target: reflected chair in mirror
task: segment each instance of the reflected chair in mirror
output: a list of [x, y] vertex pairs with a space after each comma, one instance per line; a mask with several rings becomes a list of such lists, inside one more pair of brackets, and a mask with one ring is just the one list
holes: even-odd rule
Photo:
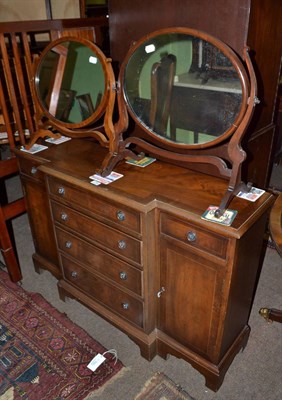
[[94, 109], [94, 105], [93, 105], [90, 93], [85, 93], [87, 94], [82, 94], [78, 96], [76, 96], [76, 98], [78, 101], [80, 107], [80, 111], [82, 116], [82, 119], [86, 119], [88, 118], [95, 112], [95, 108], [96, 108], [97, 108], [101, 100], [101, 93], [98, 94], [97, 99], [96, 105]]
[[72, 90], [65, 89], [61, 89], [60, 91], [60, 95], [58, 101], [56, 109], [56, 116], [62, 121], [68, 121], [73, 102], [75, 98], [76, 94], [76, 91]]
[[163, 56], [159, 62], [154, 63], [151, 72], [151, 98], [150, 121], [150, 125], [154, 131], [162, 135], [167, 135], [167, 131], [168, 123], [170, 115], [170, 109], [173, 86], [175, 76], [176, 66], [176, 56], [172, 54], [168, 54]]

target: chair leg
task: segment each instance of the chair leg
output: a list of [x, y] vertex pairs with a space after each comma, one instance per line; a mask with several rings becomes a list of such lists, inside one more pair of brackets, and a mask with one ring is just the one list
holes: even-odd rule
[[0, 240], [1, 252], [11, 280], [14, 282], [18, 282], [22, 279], [22, 275], [17, 257], [16, 252], [13, 247], [12, 243], [6, 223], [1, 206], [0, 209]]
[[269, 322], [273, 322], [274, 321], [281, 323], [282, 323], [282, 310], [274, 309], [270, 308], [262, 308], [259, 310], [259, 314], [263, 317]]

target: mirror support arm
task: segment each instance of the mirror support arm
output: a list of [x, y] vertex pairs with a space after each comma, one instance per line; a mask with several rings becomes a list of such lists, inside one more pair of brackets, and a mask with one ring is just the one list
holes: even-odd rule
[[247, 192], [252, 188], [252, 183], [248, 182], [246, 185], [241, 179], [241, 174], [242, 164], [246, 158], [246, 154], [241, 145], [241, 140], [248, 126], [254, 111], [255, 106], [260, 102], [257, 96], [257, 83], [254, 70], [249, 55], [249, 47], [244, 47], [244, 56], [248, 69], [250, 81], [250, 95], [248, 100], [248, 104], [246, 112], [240, 125], [230, 140], [228, 147], [228, 154], [233, 164], [232, 166], [232, 170], [228, 188], [215, 215], [215, 216], [220, 217], [225, 211], [233, 197], [237, 195], [241, 191]]

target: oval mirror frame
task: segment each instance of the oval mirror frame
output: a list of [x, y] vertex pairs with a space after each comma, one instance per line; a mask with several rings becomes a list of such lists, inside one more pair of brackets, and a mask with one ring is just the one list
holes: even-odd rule
[[[225, 44], [207, 33], [188, 28], [174, 27], [159, 30], [146, 35], [134, 44], [127, 54], [120, 70], [117, 94], [119, 113], [119, 119], [115, 125], [115, 135], [109, 148], [109, 152], [103, 161], [100, 172], [102, 176], [107, 176], [121, 160], [131, 158], [138, 161], [147, 155], [196, 170], [205, 174], [219, 177], [228, 181], [227, 189], [215, 213], [216, 219], [224, 213], [232, 198], [241, 191], [249, 191], [252, 185], [251, 183], [245, 184], [242, 180], [242, 164], [248, 155], [241, 146], [243, 137], [246, 132], [254, 112], [255, 106], [260, 102], [257, 96], [257, 83], [255, 73], [249, 53], [249, 48], [245, 45], [242, 51], [242, 58], [246, 66], [244, 66], [237, 55]], [[231, 93], [239, 94], [242, 99], [240, 107], [236, 111], [234, 119], [221, 135], [210, 141], [195, 144], [179, 142], [168, 140], [157, 131], [156, 132], [140, 118], [136, 114], [128, 99], [126, 76], [128, 64], [133, 56], [141, 46], [148, 45], [150, 51], [155, 51], [153, 39], [175, 34], [193, 37], [208, 43], [219, 51], [219, 56], [217, 69], [226, 68], [231, 67], [237, 74], [241, 89], [237, 93], [237, 86]], [[159, 68], [159, 64], [167, 66], [175, 63], [176, 56], [170, 49], [166, 54], [159, 54], [157, 62], [150, 65], [146, 77], [147, 86], [153, 88], [149, 98], [150, 113], [146, 113], [147, 120], [151, 123], [151, 115], [155, 116], [155, 110], [159, 105], [155, 82], [152, 76]], [[137, 63], [128, 83], [133, 85], [132, 93], [138, 95], [134, 98], [134, 104], [145, 97], [139, 97], [139, 77], [141, 69], [138, 65], [138, 56]], [[170, 82], [171, 87], [176, 82], [171, 77], [175, 71], [171, 68], [163, 68], [158, 75], [158, 84]], [[128, 115], [130, 115], [143, 132], [137, 129], [133, 131], [128, 131], [129, 124]], [[229, 113], [236, 102], [231, 102], [231, 108], [222, 107], [223, 111]], [[190, 45], [191, 50], [188, 54], [193, 54], [194, 47]], [[228, 117], [223, 119], [224, 123], [231, 121]], [[160, 103], [163, 103], [164, 96], [160, 96]], [[144, 110], [142, 101], [140, 111]], [[224, 92], [228, 92], [223, 84]], [[166, 64], [162, 64], [165, 57]], [[164, 76], [170, 78], [162, 80]], [[170, 117], [174, 117], [171, 111]], [[184, 52], [185, 57], [188, 52]], [[126, 137], [122, 134], [126, 132]], [[171, 130], [167, 133], [171, 134]]]
[[[111, 80], [108, 74], [107, 64], [108, 60], [104, 54], [94, 43], [87, 39], [70, 36], [65, 36], [52, 41], [43, 51], [36, 63], [36, 69], [34, 79], [35, 96], [42, 115], [46, 117], [53, 123], [55, 127], [72, 129], [83, 128], [88, 126], [99, 120], [106, 111], [109, 97], [110, 85], [109, 83]], [[68, 47], [63, 44], [66, 43], [75, 43], [78, 45], [87, 47], [93, 54], [93, 61], [100, 63], [104, 78], [104, 91], [99, 102], [94, 109], [91, 107], [92, 113], [91, 111], [84, 120], [82, 117], [81, 121], [73, 122], [64, 121], [59, 119], [53, 114], [50, 111], [46, 106], [39, 91], [40, 73], [49, 53], [56, 48], [62, 50], [62, 52]], [[91, 79], [95, 79], [95, 77], [84, 76], [87, 80]], [[62, 81], [62, 77], [59, 77], [59, 86]], [[58, 100], [58, 93], [55, 93], [55, 96]], [[63, 60], [63, 64], [67, 61]], [[56, 50], [57, 54], [58, 50]]]
[[[196, 149], [202, 149], [214, 146], [225, 141], [234, 133], [241, 122], [247, 109], [249, 88], [249, 80], [245, 68], [239, 58], [232, 49], [220, 40], [204, 32], [184, 27], [159, 29], [145, 36], [133, 44], [126, 56], [122, 64], [120, 72], [120, 84], [123, 96], [122, 96], [129, 114], [141, 129], [153, 138], [154, 142], [158, 142], [159, 146], [166, 148], [174, 148], [175, 150]], [[166, 35], [169, 39], [173, 35], [199, 39], [210, 44], [228, 59], [230, 64], [237, 75], [241, 88], [242, 95], [241, 98], [241, 104], [234, 119], [228, 128], [219, 136], [215, 136], [210, 141], [199, 143], [192, 143], [188, 144], [183, 142], [175, 142], [161, 135], [149, 126], [147, 122], [139, 118], [131, 104], [129, 98], [127, 91], [127, 76], [130, 73], [129, 68], [131, 62], [141, 48], [143, 53], [146, 48], [150, 47], [155, 42], [161, 38], [161, 42], [169, 45], [169, 41], [166, 42]], [[142, 62], [137, 67], [142, 69]], [[219, 67], [219, 73], [221, 72]]]

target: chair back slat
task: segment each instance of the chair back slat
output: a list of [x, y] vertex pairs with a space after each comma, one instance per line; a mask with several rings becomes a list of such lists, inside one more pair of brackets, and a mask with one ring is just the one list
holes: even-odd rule
[[[13, 113], [15, 120], [15, 126], [20, 136], [20, 140], [24, 142], [24, 133], [20, 113], [19, 105], [17, 99], [17, 93], [15, 85], [15, 81], [12, 72], [11, 66], [15, 65], [14, 64], [14, 58], [9, 58], [7, 46], [5, 40], [4, 34], [0, 33], [0, 45], [2, 57], [2, 63], [4, 71], [4, 77], [5, 77], [8, 90], [9, 99], [8, 99], [13, 109]], [[12, 122], [9, 119], [8, 123]]]
[[6, 144], [8, 140], [8, 142], [10, 149], [14, 149], [15, 147], [15, 142], [13, 132], [12, 125], [5, 121], [9, 121], [9, 113], [7, 108], [6, 101], [4, 94], [4, 92], [1, 80], [0, 81], [0, 104], [1, 112], [3, 115], [3, 119], [5, 122], [5, 131], [7, 134], [7, 138], [4, 139], [0, 141], [1, 145], [1, 141]]
[[[31, 93], [30, 84], [31, 82], [28, 77], [28, 72], [26, 69], [25, 58], [26, 54], [25, 53], [20, 57], [18, 43], [15, 33], [11, 34], [15, 68], [16, 76], [23, 108], [25, 120], [26, 120], [26, 126], [30, 133], [34, 133], [34, 128], [32, 114], [33, 114], [32, 109], [32, 100], [28, 101], [28, 93], [31, 99]], [[21, 136], [21, 143], [24, 144], [25, 137], [23, 132]], [[25, 75], [23, 69], [23, 68], [25, 68]], [[28, 48], [28, 54], [30, 51]]]

